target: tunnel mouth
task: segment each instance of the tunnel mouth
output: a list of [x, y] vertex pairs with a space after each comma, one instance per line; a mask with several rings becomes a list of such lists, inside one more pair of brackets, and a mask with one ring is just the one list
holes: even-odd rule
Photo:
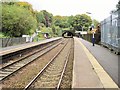
[[62, 37], [67, 38], [73, 38], [73, 33], [69, 31], [65, 31], [62, 35]]

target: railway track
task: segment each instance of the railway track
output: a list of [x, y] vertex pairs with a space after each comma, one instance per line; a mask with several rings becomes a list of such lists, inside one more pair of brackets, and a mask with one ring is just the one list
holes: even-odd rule
[[[4, 68], [13, 64], [20, 61], [21, 60], [22, 60], [28, 57], [41, 51], [47, 48], [51, 47], [51, 46], [56, 44], [56, 42], [52, 42], [54, 43], [51, 43], [47, 45], [46, 44], [43, 48], [43, 44], [41, 48], [41, 45], [39, 49], [38, 47], [37, 51], [36, 49], [31, 51], [27, 52], [27, 55], [26, 53], [22, 54], [24, 53], [19, 54], [19, 57], [18, 55], [16, 60], [16, 58], [12, 60], [11, 59], [9, 60], [9, 57], [8, 59], [9, 61], [7, 63], [2, 63], [2, 65], [0, 65], [2, 70], [3, 68], [4, 70]], [[10, 55], [10, 57], [11, 57], [11, 56]], [[4, 59], [3, 58], [3, 60], [4, 60]]]
[[[48, 63], [34, 78], [35, 79], [31, 80], [31, 82], [26, 86], [24, 90], [38, 88], [56, 88], [58, 90], [60, 87], [64, 73], [68, 62], [69, 54], [70, 56], [71, 47], [72, 43], [68, 41], [64, 46], [64, 47], [60, 49], [58, 53], [56, 53], [56, 54]], [[68, 50], [67, 51], [67, 52], [64, 51]], [[62, 55], [62, 59], [61, 57]]]
[[46, 47], [36, 51], [24, 57], [23, 57], [16, 61], [4, 66], [0, 69], [0, 81], [1, 81], [5, 79], [11, 75], [24, 67], [30, 63], [34, 61], [38, 58], [45, 54], [56, 47], [64, 41], [60, 41], [60, 42], [54, 45], [52, 43], [52, 46], [50, 45]]

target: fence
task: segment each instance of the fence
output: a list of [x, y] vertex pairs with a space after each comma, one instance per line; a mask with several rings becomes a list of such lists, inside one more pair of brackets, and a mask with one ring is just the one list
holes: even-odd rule
[[[83, 38], [88, 41], [91, 42], [92, 42], [92, 34], [83, 34]], [[100, 33], [96, 33], [95, 36], [95, 42], [96, 44], [100, 44], [100, 35], [101, 37]]]
[[101, 22], [101, 43], [109, 48], [110, 48], [118, 52], [120, 52], [120, 10], [117, 11], [113, 13], [112, 14], [112, 15], [105, 19]]
[[26, 38], [24, 37], [20, 37], [18, 38], [0, 38], [0, 41], [2, 45], [0, 46], [2, 47], [13, 46], [14, 45], [26, 43]]

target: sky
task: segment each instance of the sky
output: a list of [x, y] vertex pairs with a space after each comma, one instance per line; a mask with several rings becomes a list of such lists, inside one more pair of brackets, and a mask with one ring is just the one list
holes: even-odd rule
[[97, 19], [95, 20], [101, 21], [109, 16], [111, 11], [115, 9], [116, 9], [116, 5], [118, 2], [118, 0], [19, 0], [22, 1], [26, 1], [30, 3], [33, 7], [33, 9], [37, 10], [38, 11], [42, 10], [46, 10], [54, 15], [68, 16], [73, 15], [81, 14], [85, 14], [87, 13], [85, 12], [89, 12], [92, 14], [86, 14], [88, 15], [92, 17], [92, 19]]

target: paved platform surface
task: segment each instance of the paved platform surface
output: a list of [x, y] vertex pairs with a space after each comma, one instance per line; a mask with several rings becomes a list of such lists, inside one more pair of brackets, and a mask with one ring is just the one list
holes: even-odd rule
[[43, 40], [38, 42], [34, 42], [23, 44], [18, 45], [14, 46], [11, 46], [3, 48], [0, 49], [0, 56], [4, 55], [15, 52], [21, 50], [35, 46], [46, 43], [51, 41], [60, 39], [62, 37], [57, 37], [59, 38], [54, 38]]
[[101, 66], [97, 61], [95, 58], [89, 51], [85, 46], [81, 40], [83, 39], [77, 38], [75, 36], [74, 41], [74, 58], [73, 73], [73, 77], [72, 88], [102, 88], [100, 89], [107, 88], [118, 88], [118, 87], [115, 83], [104, 70]]
[[92, 43], [89, 42], [85, 40], [81, 39], [79, 39], [85, 46], [92, 54], [97, 60], [100, 64], [111, 77], [120, 88], [120, 55], [117, 55], [113, 53], [106, 48], [103, 47], [99, 45], [95, 45], [93, 48]]

